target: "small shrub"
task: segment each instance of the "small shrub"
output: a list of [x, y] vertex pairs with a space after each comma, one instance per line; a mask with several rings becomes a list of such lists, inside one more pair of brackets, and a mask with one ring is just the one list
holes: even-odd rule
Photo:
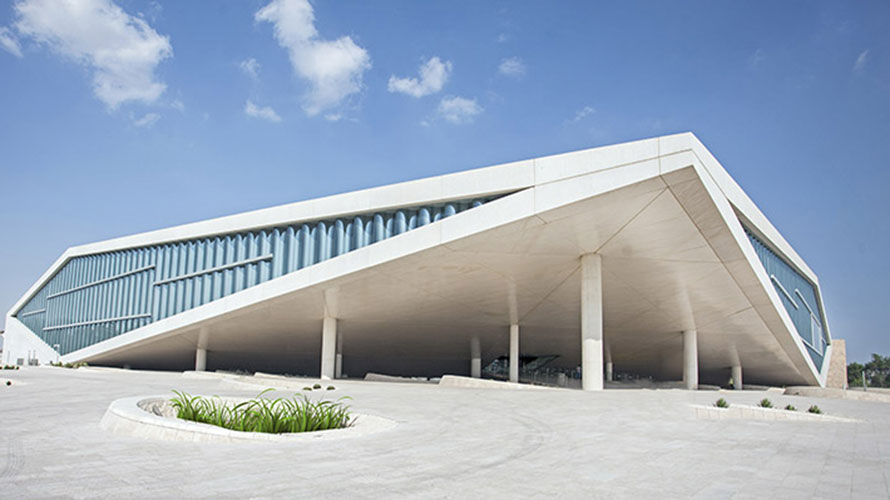
[[763, 398], [758, 404], [759, 407], [766, 408], [773, 408], [773, 405], [771, 401], [767, 398]]
[[790, 411], [797, 411], [796, 407], [790, 404], [787, 404], [784, 409]]
[[330, 391], [330, 390], [334, 390], [336, 389], [335, 386], [331, 385], [329, 385], [326, 389]]
[[321, 384], [317, 383], [313, 385], [313, 389], [320, 389], [322, 388]]
[[88, 366], [87, 362], [78, 362], [74, 363], [66, 362], [68, 363], [56, 362], [50, 362], [50, 365], [56, 367], [60, 367], [64, 368], [75, 369]]
[[302, 390], [307, 391], [311, 391], [312, 389], [312, 387], [306, 386], [305, 385], [302, 389]]
[[729, 408], [729, 404], [724, 398], [720, 398], [715, 402], [715, 406], [719, 408]]
[[808, 412], [814, 414], [822, 414], [822, 410], [816, 405], [813, 405], [809, 407]]

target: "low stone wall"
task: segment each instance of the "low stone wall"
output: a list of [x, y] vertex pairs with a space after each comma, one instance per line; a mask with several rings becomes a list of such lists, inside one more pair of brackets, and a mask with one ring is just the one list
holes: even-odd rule
[[561, 388], [540, 386], [528, 384], [523, 384], [493, 380], [451, 375], [444, 375], [439, 382], [439, 386], [446, 387], [480, 388], [501, 389], [528, 390], [561, 390]]
[[725, 420], [736, 419], [770, 421], [795, 421], [818, 422], [835, 422], [854, 423], [858, 420], [841, 417], [797, 411], [793, 411], [776, 408], [766, 408], [743, 405], [732, 405], [728, 408], [719, 408], [714, 406], [692, 405], [696, 418], [712, 420]]
[[[635, 380], [605, 381], [603, 386], [607, 389], [649, 389], [670, 390], [675, 389], [682, 390], [686, 390], [686, 386], [684, 382], [680, 381], [657, 381], [646, 379], [637, 379]], [[721, 389], [720, 387], [715, 385], [699, 384], [697, 390], [710, 390], [717, 391]]]
[[868, 387], [864, 388], [860, 386], [855, 387], [848, 387], [848, 391], [865, 392], [871, 392], [877, 394], [883, 394], [890, 395], [890, 388]]
[[260, 442], [297, 443], [309, 440], [354, 438], [391, 429], [397, 425], [395, 421], [377, 416], [362, 414], [355, 414], [355, 423], [350, 428], [300, 433], [275, 434], [235, 431], [207, 424], [181, 420], [171, 415], [168, 398], [164, 396], [138, 396], [115, 400], [110, 404], [100, 423], [101, 428], [116, 434], [151, 439], [174, 441], [235, 443], [240, 442]]
[[843, 399], [863, 401], [869, 401], [890, 403], [890, 393], [879, 390], [870, 390], [866, 391], [858, 390], [847, 390], [835, 388], [823, 388], [815, 386], [792, 386], [785, 389], [785, 395], [791, 395], [837, 399]]
[[407, 383], [418, 383], [425, 384], [436, 383], [424, 377], [407, 377], [397, 376], [368, 372], [364, 378], [365, 381], [384, 382]]

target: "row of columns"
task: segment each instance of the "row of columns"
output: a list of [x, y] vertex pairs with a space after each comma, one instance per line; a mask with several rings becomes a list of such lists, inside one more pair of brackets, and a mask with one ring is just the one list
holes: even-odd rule
[[[342, 343], [337, 332], [337, 320], [333, 318], [325, 318], [323, 322], [321, 379], [342, 378]], [[683, 332], [683, 380], [688, 390], [698, 389], [697, 330], [688, 330]], [[510, 325], [509, 360], [509, 380], [517, 383], [519, 379], [519, 325]], [[475, 337], [471, 339], [471, 377], [480, 379], [482, 370], [481, 347], [479, 338]], [[596, 360], [587, 359], [588, 363], [583, 363], [584, 351], [582, 351], [582, 388], [588, 390], [602, 390], [603, 376], [587, 378], [588, 384], [584, 383], [584, 373], [591, 369], [596, 370]], [[207, 355], [206, 342], [206, 332], [202, 330], [196, 350], [195, 371], [205, 371]], [[605, 360], [605, 381], [613, 381], [613, 365], [608, 344], [604, 344], [601, 355]], [[741, 390], [743, 386], [741, 364], [731, 366], [731, 376], [734, 389]], [[599, 386], [593, 385], [591, 389], [591, 378], [594, 384], [599, 383]], [[582, 344], [582, 348], [589, 344]], [[592, 348], [597, 348], [594, 343]]]
[[[323, 325], [323, 335], [321, 379], [342, 378], [342, 344], [337, 333], [337, 323], [335, 318], [325, 318]], [[683, 380], [688, 390], [698, 389], [697, 331], [693, 330], [683, 331]], [[519, 325], [510, 325], [510, 336], [509, 381], [519, 382]], [[474, 337], [471, 341], [471, 377], [480, 379], [482, 366], [480, 338]], [[205, 371], [207, 355], [206, 343], [199, 342], [196, 352], [195, 371]], [[613, 366], [609, 346], [605, 343], [603, 351], [605, 362], [605, 381], [613, 381]], [[741, 364], [731, 366], [731, 376], [733, 388], [739, 390], [743, 388]], [[586, 390], [598, 390], [585, 385], [582, 371], [582, 387]], [[335, 344], [335, 354], [331, 360], [331, 344]], [[590, 369], [590, 364], [582, 364], [582, 369]]]
[[[599, 254], [586, 254], [581, 257], [581, 374], [583, 390], [603, 390], [604, 378], [610, 382], [613, 378], [613, 365], [609, 346], [603, 342], [603, 314], [602, 259]], [[341, 378], [342, 374], [342, 342], [337, 332], [337, 318], [326, 316], [323, 320], [320, 378], [325, 379]], [[683, 381], [687, 389], [693, 390], [698, 388], [698, 371], [697, 330], [683, 331]], [[519, 382], [519, 324], [511, 324], [509, 331], [509, 382]], [[470, 372], [472, 377], [481, 378], [482, 364], [480, 339], [474, 336], [471, 340]], [[195, 371], [206, 371], [207, 343], [207, 331], [203, 328], [199, 333], [195, 362]], [[740, 363], [732, 367], [733, 388], [742, 389], [742, 375]]]
[[[597, 330], [596, 325], [588, 325], [587, 335], [585, 337], [583, 328], [585, 317], [582, 309], [582, 390], [603, 390], [604, 381], [613, 381], [613, 365], [610, 346], [602, 340], [602, 329]], [[698, 354], [697, 349], [697, 330], [688, 330], [683, 332], [683, 371], [682, 379], [687, 389], [694, 390], [699, 386]], [[519, 325], [510, 325], [509, 362], [509, 381], [518, 383], [519, 365]], [[479, 350], [479, 339], [474, 337], [471, 344], [473, 355], [471, 363], [471, 376], [477, 378], [481, 377]], [[741, 364], [736, 364], [731, 367], [732, 372], [731, 376], [733, 388], [739, 390], [743, 389]], [[598, 320], [592, 313], [586, 319], [591, 320], [590, 316], [594, 316], [593, 322]]]

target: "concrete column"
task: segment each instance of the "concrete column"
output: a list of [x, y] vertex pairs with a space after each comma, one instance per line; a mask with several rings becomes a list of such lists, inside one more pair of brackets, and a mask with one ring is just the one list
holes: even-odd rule
[[732, 366], [732, 372], [733, 388], [737, 390], [742, 390], [743, 388], [742, 373], [742, 369], [739, 363], [738, 365]]
[[337, 318], [325, 317], [323, 321], [321, 360], [321, 367], [320, 378], [324, 380], [328, 380], [333, 378], [335, 374], [335, 357], [336, 347], [337, 325]]
[[206, 327], [202, 327], [199, 331], [196, 351], [195, 366], [195, 371], [206, 371], [206, 362], [208, 338], [209, 335]]
[[602, 295], [602, 260], [599, 254], [586, 254], [581, 257], [581, 331], [582, 349], [581, 353], [582, 385], [582, 390], [603, 390], [603, 326]]
[[605, 371], [605, 381], [613, 381], [613, 365], [612, 361], [610, 344], [608, 342], [604, 342]]
[[696, 390], [698, 387], [698, 364], [697, 341], [697, 330], [688, 330], [683, 332], [683, 380], [688, 390]]
[[196, 349], [195, 367], [195, 371], [206, 371], [206, 356], [207, 352], [206, 349], [200, 347]]
[[510, 356], [509, 363], [509, 378], [510, 382], [519, 382], [519, 325], [514, 324], [510, 326], [510, 339], [509, 352]]
[[482, 365], [481, 356], [481, 348], [480, 339], [477, 337], [472, 337], [470, 345], [471, 357], [470, 370], [472, 378], [480, 378], [481, 376]]
[[334, 378], [338, 379], [342, 378], [342, 345], [343, 341], [342, 336], [343, 335], [338, 332], [336, 336], [336, 346], [335, 365], [335, 369]]

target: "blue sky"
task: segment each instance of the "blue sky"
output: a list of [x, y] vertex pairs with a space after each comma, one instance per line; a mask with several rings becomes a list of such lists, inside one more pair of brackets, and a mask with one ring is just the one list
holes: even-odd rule
[[890, 14], [889, 2], [446, 2], [288, 1], [198, 2], [122, 0], [23, 0], [0, 2], [0, 307], [5, 312], [68, 246], [345, 191], [548, 154], [684, 131], [695, 132], [819, 275], [834, 337], [848, 339], [848, 358], [862, 360], [872, 352], [890, 353], [887, 324], [890, 173]]

